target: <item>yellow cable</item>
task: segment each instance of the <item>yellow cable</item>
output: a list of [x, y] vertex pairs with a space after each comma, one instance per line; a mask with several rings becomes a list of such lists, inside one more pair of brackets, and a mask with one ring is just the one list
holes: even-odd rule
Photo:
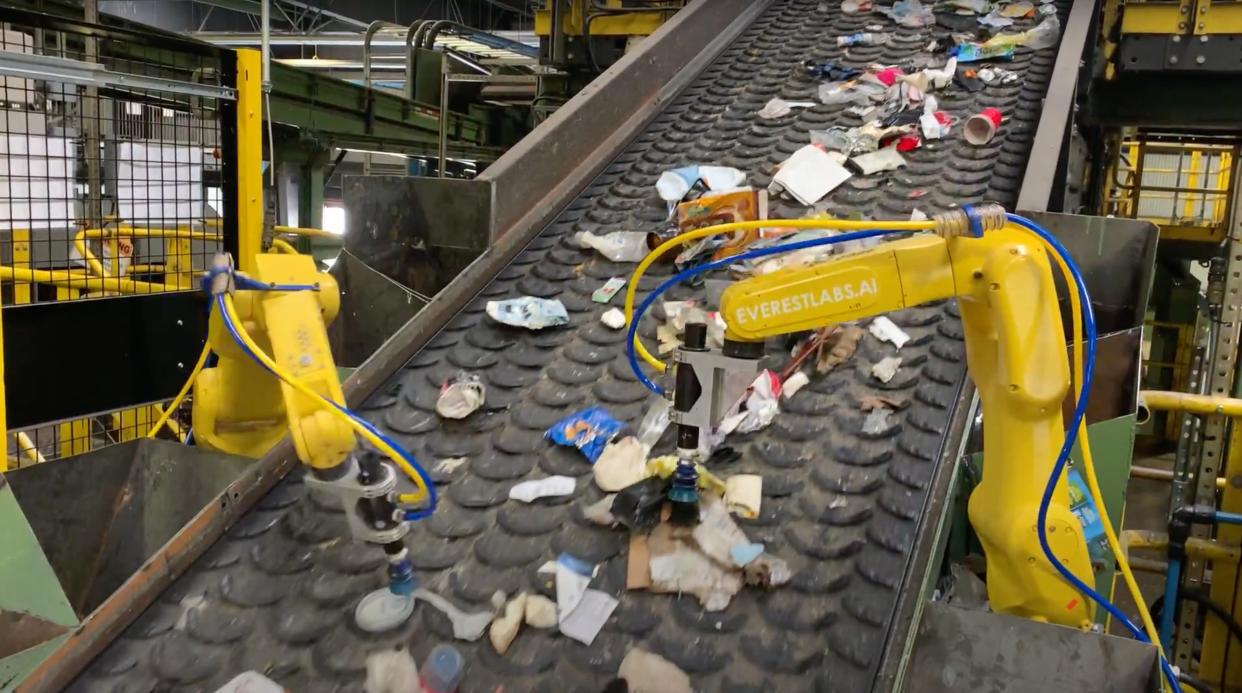
[[[935, 229], [935, 221], [869, 221], [822, 219], [768, 219], [755, 221], [732, 222], [697, 229], [680, 234], [664, 242], [653, 250], [640, 262], [631, 276], [626, 292], [624, 310], [627, 323], [633, 318], [634, 299], [639, 281], [651, 264], [670, 250], [687, 242], [713, 236], [740, 231], [769, 228], [824, 229], [843, 231], [882, 229], [905, 231], [919, 231]], [[663, 373], [667, 366], [645, 348], [636, 334], [634, 341], [636, 353], [657, 371]]]
[[[1111, 522], [1095, 470], [1084, 416], [1080, 422], [1077, 434], [1082, 456], [1084, 475], [1091, 495], [1098, 509], [1108, 544], [1138, 611], [1145, 630], [1152, 643], [1156, 646], [1161, 657], [1165, 656], [1159, 634], [1130, 566], [1125, 552], [1122, 548]], [[1075, 402], [1082, 396], [1084, 362], [1082, 308], [1075, 280], [1065, 261], [1052, 245], [1032, 233], [1046, 248], [1048, 253], [1056, 262], [1067, 284], [1071, 308], [1073, 331], [1073, 373]]]
[[269, 248], [269, 252], [295, 255], [299, 254], [298, 250], [289, 243], [288, 242], [278, 238], [273, 238]]
[[330, 401], [297, 378], [284, 370], [257, 345], [246, 331], [242, 321], [237, 313], [231, 296], [224, 294], [224, 306], [226, 313], [244, 344], [264, 366], [300, 393], [309, 398], [320, 403], [326, 411], [347, 423], [359, 435], [385, 454], [404, 471], [418, 489], [419, 493], [399, 494], [399, 500], [404, 503], [419, 504], [430, 498], [430, 492], [421, 477], [395, 448], [373, 433], [360, 423], [337, 408]]
[[210, 352], [210, 347], [206, 342], [195, 365], [181, 389], [167, 407], [150, 431], [146, 434], [146, 438], [154, 438], [157, 434], [168, 422], [173, 414], [179, 407], [191, 389], [195, 380], [203, 368]]

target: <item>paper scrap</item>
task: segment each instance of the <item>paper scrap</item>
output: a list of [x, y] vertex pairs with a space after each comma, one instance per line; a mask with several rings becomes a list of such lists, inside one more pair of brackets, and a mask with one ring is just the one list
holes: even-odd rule
[[452, 623], [454, 638], [469, 641], [476, 641], [483, 636], [494, 617], [494, 612], [484, 612], [466, 613], [444, 598], [425, 589], [419, 589], [413, 592], [413, 597], [426, 602], [444, 614]]
[[[367, 693], [407, 693], [421, 688], [420, 679], [417, 667], [409, 651], [403, 647], [395, 649], [384, 649], [369, 654], [366, 659], [366, 675], [363, 690]], [[250, 684], [234, 689], [228, 688], [220, 689], [215, 693], [272, 693], [283, 693], [286, 689], [269, 681], [274, 688]]]
[[624, 314], [619, 308], [613, 308], [600, 315], [600, 320], [603, 324], [611, 329], [616, 330], [623, 329], [626, 325], [626, 319]]
[[911, 339], [909, 335], [894, 323], [887, 316], [879, 316], [871, 322], [868, 329], [873, 336], [882, 341], [888, 342], [900, 349]]
[[791, 398], [801, 389], [809, 383], [809, 376], [802, 371], [798, 371], [788, 377], [782, 385], [781, 396], [785, 399]]
[[608, 444], [600, 455], [592, 470], [596, 485], [605, 492], [617, 492], [648, 477], [646, 450], [640, 441], [633, 436], [626, 437]]
[[498, 654], [503, 655], [516, 637], [524, 619], [527, 593], [523, 592], [510, 601], [505, 607], [502, 615], [498, 617], [491, 623], [489, 631], [489, 640]]
[[454, 458], [447, 458], [439, 460], [434, 470], [438, 473], [447, 475], [452, 473], [462, 466], [469, 462], [469, 458], [465, 457], [456, 457]]
[[871, 375], [884, 383], [888, 383], [894, 378], [900, 367], [902, 359], [898, 357], [886, 357], [871, 367]]
[[637, 647], [632, 647], [620, 663], [617, 677], [625, 681], [626, 689], [629, 693], [692, 693], [693, 689], [688, 675], [673, 663], [659, 656]]
[[836, 161], [823, 150], [813, 145], [808, 144], [796, 151], [783, 163], [772, 182], [782, 188], [804, 205], [813, 205], [852, 176], [851, 172]]
[[794, 108], [805, 108], [814, 106], [814, 102], [807, 102], [801, 101], [789, 102], [779, 98], [775, 97], [768, 102], [758, 113], [759, 117], [766, 119], [774, 119], [782, 117], [791, 113]]
[[626, 285], [626, 279], [619, 277], [612, 277], [603, 286], [593, 292], [592, 297], [593, 302], [605, 304], [609, 303], [614, 296]]
[[594, 640], [618, 604], [618, 600], [606, 593], [596, 589], [586, 589], [573, 610], [567, 615], [560, 617], [559, 630], [565, 636], [589, 646]]
[[555, 627], [558, 622], [555, 603], [549, 599], [540, 595], [530, 595], [526, 597], [524, 618], [526, 625], [536, 628], [545, 629]]
[[[262, 674], [251, 670], [242, 673], [231, 679], [221, 687], [216, 689], [215, 693], [285, 693], [285, 688]], [[371, 655], [367, 660], [367, 693], [372, 693], [371, 659], [377, 655]], [[394, 657], [399, 656], [404, 653], [405, 658], [409, 658], [408, 652], [402, 650], [391, 652]], [[414, 684], [418, 685], [417, 673], [415, 672]], [[383, 692], [385, 693], [390, 690], [397, 690], [384, 687]], [[376, 688], [374, 693], [380, 693], [380, 688]], [[626, 660], [622, 662], [623, 669]]]
[[575, 479], [571, 477], [558, 475], [519, 483], [510, 488], [509, 499], [529, 503], [540, 498], [570, 495], [575, 491]]
[[726, 504], [712, 496], [704, 495], [700, 503], [700, 523], [694, 527], [691, 535], [700, 550], [709, 558], [722, 565], [728, 565], [730, 561], [730, 547], [742, 543], [749, 543], [748, 539], [729, 514]]
[[555, 569], [555, 581], [557, 602], [558, 620], [563, 622], [564, 618], [577, 607], [588, 587], [591, 579], [589, 575], [584, 575], [574, 570], [558, 559]]
[[604, 526], [611, 526], [617, 523], [617, 519], [613, 514], [611, 509], [612, 505], [616, 498], [617, 494], [611, 493], [606, 495], [600, 500], [585, 507], [582, 511], [583, 517], [592, 523]]
[[725, 480], [726, 488], [724, 500], [729, 511], [746, 519], [754, 519], [758, 517], [761, 508], [763, 476], [751, 474], [737, 474]]
[[873, 409], [869, 412], [862, 425], [862, 433], [866, 435], [878, 435], [888, 430], [890, 426], [889, 417], [892, 411], [883, 407]]
[[626, 590], [645, 589], [651, 585], [650, 562], [650, 551], [648, 545], [647, 534], [633, 533], [630, 537], [627, 559]]
[[650, 565], [652, 585], [650, 591], [662, 593], [687, 593], [695, 595], [706, 611], [719, 611], [726, 608], [735, 594], [741, 589], [742, 579], [735, 571], [726, 569], [693, 547], [680, 542], [674, 542], [672, 550], [666, 554], [655, 555], [654, 548]]

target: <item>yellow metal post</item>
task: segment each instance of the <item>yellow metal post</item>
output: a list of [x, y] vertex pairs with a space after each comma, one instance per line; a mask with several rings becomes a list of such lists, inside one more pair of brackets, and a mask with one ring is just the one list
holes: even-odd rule
[[[2, 322], [2, 318], [0, 318], [0, 440], [7, 440], [7, 414], [5, 398], [4, 381], [3, 335]], [[4, 459], [0, 460], [0, 471], [4, 471], [7, 467], [7, 455], [2, 455]]]
[[258, 51], [243, 49], [237, 51], [237, 124], [238, 246], [237, 266], [244, 271], [252, 271], [255, 256], [260, 253], [264, 219], [262, 173], [263, 145], [263, 99], [261, 79], [261, 56]]
[[183, 238], [172, 238], [167, 241], [166, 249], [165, 282], [169, 284], [174, 284], [180, 288], [192, 288], [194, 282], [191, 252], [191, 240]]
[[[30, 269], [30, 231], [23, 229], [14, 229], [12, 233], [12, 261], [14, 268]], [[14, 282], [14, 304], [26, 304], [31, 302], [32, 292], [32, 285], [28, 282]]]
[[66, 457], [87, 452], [91, 449], [91, 419], [76, 419], [59, 424], [59, 457]]
[[[1209, 682], [1226, 684], [1225, 691], [1240, 690], [1235, 684], [1242, 682], [1242, 646], [1220, 619], [1207, 617], [1200, 660], [1200, 677]], [[1242, 513], [1242, 491], [1232, 480], [1242, 479], [1242, 419], [1234, 418], [1232, 425], [1223, 477], [1228, 481], [1221, 491], [1219, 510], [1227, 512]], [[1213, 561], [1210, 598], [1236, 616], [1242, 613], [1242, 593], [1238, 565], [1231, 562]], [[1237, 546], [1242, 543], [1242, 527], [1222, 524], [1217, 527], [1216, 543], [1227, 546]]]

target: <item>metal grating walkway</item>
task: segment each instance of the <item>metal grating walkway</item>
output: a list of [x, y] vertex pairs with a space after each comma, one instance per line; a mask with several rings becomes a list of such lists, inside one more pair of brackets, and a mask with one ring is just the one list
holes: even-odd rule
[[[911, 334], [899, 375], [885, 387], [913, 400], [881, 435], [863, 435], [857, 400], [880, 389], [867, 370], [893, 349], [867, 336], [853, 360], [794, 396], [767, 431], [729, 440], [744, 456], [724, 473], [754, 472], [764, 476], [763, 516], [742, 526], [747, 533], [792, 564], [793, 583], [770, 593], [746, 588], [723, 613], [705, 613], [694, 598], [624, 591], [626, 534], [585, 524], [579, 509], [601, 497], [579, 453], [545, 443], [543, 429], [568, 412], [598, 403], [635, 425], [652, 400], [627, 370], [621, 333], [604, 329], [589, 295], [607, 279], [632, 270], [582, 251], [570, 240], [573, 232], [657, 229], [665, 214], [652, 186], [662, 170], [691, 163], [718, 163], [746, 170], [753, 185], [767, 185], [775, 165], [806, 142], [808, 130], [862, 123], [839, 107], [816, 106], [770, 122], [754, 115], [771, 97], [814, 101], [817, 86], [799, 67], [808, 58], [833, 59], [852, 66], [914, 61], [934, 35], [946, 46], [949, 29], [899, 30], [881, 16], [846, 16], [817, 10], [821, 0], [779, 0], [714, 61], [552, 224], [365, 407], [365, 414], [398, 436], [428, 467], [441, 458], [467, 456], [471, 461], [442, 481], [442, 509], [407, 538], [424, 585], [464, 606], [483, 607], [495, 590], [553, 593], [534, 570], [562, 550], [603, 564], [597, 586], [620, 596], [621, 605], [590, 648], [550, 632], [524, 629], [503, 659], [486, 643], [455, 643], [469, 659], [463, 692], [600, 691], [630, 646], [640, 644], [680, 665], [703, 691], [863, 691], [871, 687], [926, 491], [965, 372], [962, 336], [955, 303], [904, 311], [890, 316]], [[417, 661], [452, 634], [446, 619], [423, 604], [403, 630], [385, 637], [366, 636], [351, 625], [352, 608], [361, 595], [383, 583], [381, 552], [350, 542], [343, 517], [315, 503], [295, 477], [281, 483], [97, 659], [74, 686], [85, 691], [212, 690], [243, 669], [263, 671], [295, 692], [361, 690], [367, 653], [409, 642]], [[855, 177], [828, 197], [827, 212], [898, 218], [985, 198], [1014, 203], [1056, 51], [1049, 49], [1013, 61], [1023, 81], [970, 94], [952, 88], [937, 94], [944, 110], [960, 116], [994, 105], [1008, 117], [995, 141], [981, 149], [964, 144], [959, 134], [905, 155], [909, 166], [894, 173]], [[533, 334], [497, 326], [482, 313], [485, 301], [521, 295], [558, 297], [571, 312], [572, 327]], [[432, 411], [440, 382], [461, 368], [482, 374], [488, 387], [486, 409], [464, 422], [441, 422]], [[580, 478], [575, 497], [527, 506], [505, 500], [513, 482], [561, 473]], [[899, 36], [886, 47], [838, 49], [834, 39], [877, 22]], [[800, 216], [806, 209], [774, 200], [772, 216]], [[768, 365], [780, 363], [782, 350], [773, 345]], [[641, 287], [649, 291], [660, 277], [648, 277]], [[654, 340], [654, 319], [641, 332]]]

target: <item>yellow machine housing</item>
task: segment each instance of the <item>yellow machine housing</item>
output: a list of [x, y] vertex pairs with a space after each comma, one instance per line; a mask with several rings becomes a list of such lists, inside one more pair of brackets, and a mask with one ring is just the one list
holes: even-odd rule
[[[261, 457], [289, 431], [300, 460], [317, 469], [332, 468], [343, 462], [355, 447], [355, 436], [351, 427], [261, 367], [238, 347], [217, 311], [212, 311], [207, 338], [218, 363], [202, 371], [194, 384], [193, 415], [195, 440], [203, 447], [255, 458]], [[257, 254], [250, 277], [266, 284], [318, 284], [318, 291], [238, 291], [234, 297], [237, 312], [256, 343], [278, 363], [317, 392], [335, 402], [345, 401], [325, 328], [335, 318], [340, 306], [339, 288], [331, 276], [317, 271], [312, 258], [305, 255]]]
[[[1070, 386], [1067, 349], [1049, 259], [1044, 249], [1019, 228], [1011, 225], [979, 237], [918, 235], [800, 269], [748, 279], [730, 286], [722, 295], [721, 312], [727, 323], [726, 338], [745, 342], [862, 318], [927, 302], [958, 298], [961, 307], [969, 372], [979, 392], [984, 420], [984, 477], [969, 499], [968, 516], [986, 551], [989, 602], [995, 611], [1071, 626], [1089, 627], [1095, 605], [1069, 585], [1045, 558], [1036, 533], [1039, 502], [1065, 436], [1061, 407]], [[1052, 550], [1071, 571], [1089, 585], [1095, 582], [1084, 537], [1070, 506], [1065, 475], [1058, 480], [1047, 518], [1047, 537]]]

